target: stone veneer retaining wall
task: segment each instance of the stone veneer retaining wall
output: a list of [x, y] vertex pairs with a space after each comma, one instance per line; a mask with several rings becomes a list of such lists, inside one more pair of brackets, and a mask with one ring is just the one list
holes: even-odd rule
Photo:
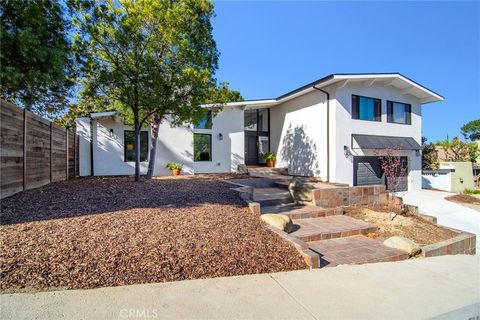
[[468, 254], [474, 255], [476, 252], [476, 235], [470, 233], [459, 231], [460, 230], [450, 229], [454, 231], [461, 232], [459, 235], [453, 238], [433, 244], [422, 247], [421, 256], [426, 257], [445, 255]]
[[342, 187], [318, 189], [312, 190], [312, 196], [314, 205], [326, 208], [333, 208], [342, 206], [363, 205], [377, 205], [387, 203], [387, 195], [385, 185], [370, 185], [368, 186]]

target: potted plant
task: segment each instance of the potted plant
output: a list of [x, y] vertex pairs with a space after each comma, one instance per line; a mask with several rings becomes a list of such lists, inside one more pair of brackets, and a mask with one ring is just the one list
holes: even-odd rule
[[276, 158], [275, 154], [271, 152], [267, 152], [263, 154], [263, 157], [266, 161], [267, 167], [273, 167], [275, 166]]
[[171, 170], [173, 175], [175, 176], [179, 176], [183, 167], [183, 164], [174, 162], [171, 162], [166, 165], [166, 169]]

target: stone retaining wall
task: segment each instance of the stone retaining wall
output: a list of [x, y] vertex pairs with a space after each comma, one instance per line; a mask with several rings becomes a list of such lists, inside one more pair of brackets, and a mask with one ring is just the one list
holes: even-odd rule
[[453, 238], [433, 244], [422, 247], [421, 256], [426, 257], [445, 255], [469, 254], [474, 255], [476, 252], [476, 238], [475, 234], [468, 233], [453, 229], [450, 229], [454, 231], [461, 232], [459, 235]]
[[343, 187], [333, 188], [316, 189], [312, 191], [312, 196], [314, 205], [326, 208], [333, 208], [342, 206], [363, 205], [377, 205], [387, 203], [387, 195], [385, 185], [370, 185], [368, 186]]

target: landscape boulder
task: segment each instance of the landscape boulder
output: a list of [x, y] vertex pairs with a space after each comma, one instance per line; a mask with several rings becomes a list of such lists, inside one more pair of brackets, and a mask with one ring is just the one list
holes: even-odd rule
[[411, 256], [413, 256], [421, 252], [421, 247], [413, 241], [409, 239], [402, 236], [394, 236], [389, 238], [384, 241], [384, 245], [388, 247], [398, 249], [406, 252]]
[[272, 226], [288, 233], [292, 231], [293, 229], [293, 225], [291, 219], [287, 215], [279, 214], [263, 214], [260, 216], [263, 221]]
[[294, 179], [289, 183], [288, 188], [293, 198], [297, 201], [303, 201], [310, 202], [313, 200], [312, 191], [317, 188], [316, 187], [315, 183], [307, 181], [305, 181], [297, 179]]

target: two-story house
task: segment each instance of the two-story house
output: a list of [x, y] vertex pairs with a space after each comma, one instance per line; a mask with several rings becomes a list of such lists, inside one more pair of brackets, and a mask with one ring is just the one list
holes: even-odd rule
[[[155, 175], [169, 174], [164, 168], [166, 163], [173, 161], [184, 163], [184, 174], [223, 172], [235, 172], [240, 164], [261, 165], [265, 162], [261, 156], [266, 150], [277, 154], [277, 167], [286, 167], [291, 175], [314, 176], [326, 181], [354, 185], [385, 183], [378, 157], [385, 148], [396, 148], [406, 166], [407, 175], [403, 189], [421, 189], [421, 105], [428, 103], [442, 101], [442, 96], [398, 73], [370, 73], [366, 74], [332, 74], [275, 98], [227, 103], [223, 110], [214, 116], [206, 110], [204, 119], [195, 125], [173, 127], [167, 122], [161, 124], [158, 144]], [[80, 175], [133, 175], [133, 138], [131, 128], [127, 127], [112, 113], [95, 113], [86, 118], [77, 118], [77, 130], [81, 137], [80, 148]], [[150, 134], [148, 128], [141, 135], [142, 172], [146, 172]]]

